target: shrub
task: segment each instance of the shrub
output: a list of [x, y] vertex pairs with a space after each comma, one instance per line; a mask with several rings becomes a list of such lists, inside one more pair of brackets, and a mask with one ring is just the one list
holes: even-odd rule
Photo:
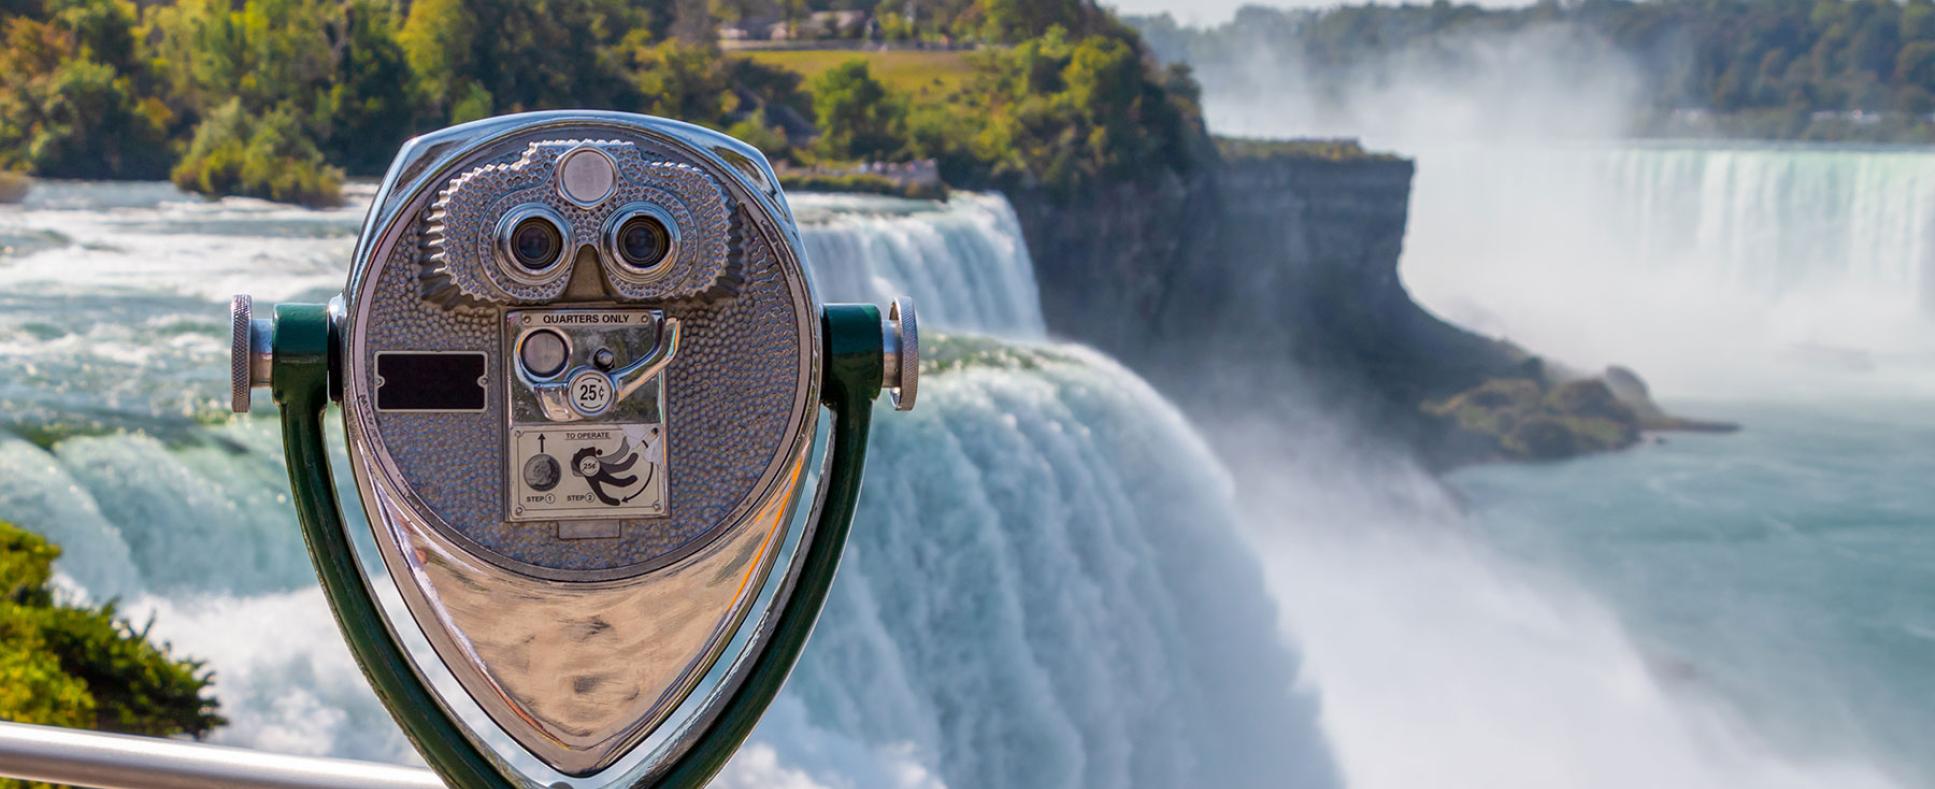
[[223, 724], [215, 700], [204, 695], [211, 677], [199, 661], [174, 657], [166, 644], [157, 647], [119, 617], [113, 604], [97, 607], [72, 606], [57, 601], [51, 588], [52, 564], [61, 551], [36, 535], [0, 521], [0, 719], [152, 736], [189, 735], [199, 738]]
[[44, 176], [80, 178], [154, 178], [167, 170], [163, 124], [136, 94], [130, 79], [113, 65], [90, 58], [91, 50], [60, 25], [21, 18], [4, 19], [4, 48], [0, 48], [0, 166], [13, 166]]
[[258, 117], [244, 113], [239, 100], [231, 100], [202, 121], [188, 150], [171, 174], [173, 182], [182, 189], [213, 195], [245, 195], [312, 206], [325, 206], [339, 204], [343, 172], [326, 164], [316, 145], [305, 135], [295, 115], [283, 108]]
[[902, 98], [893, 94], [871, 76], [866, 60], [855, 59], [822, 73], [810, 82], [812, 102], [821, 132], [815, 147], [820, 155], [833, 159], [852, 160], [891, 160], [904, 156], [905, 134], [905, 106]]

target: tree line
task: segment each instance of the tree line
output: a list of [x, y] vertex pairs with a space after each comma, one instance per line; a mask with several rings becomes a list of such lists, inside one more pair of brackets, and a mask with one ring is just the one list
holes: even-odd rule
[[1800, 137], [1855, 133], [1849, 125], [1925, 129], [1935, 106], [1935, 0], [1548, 0], [1519, 8], [1489, 8], [1440, 0], [1426, 5], [1355, 5], [1315, 11], [1245, 7], [1230, 24], [1208, 29], [1186, 28], [1163, 16], [1132, 19], [1163, 56], [1204, 63], [1258, 46], [1295, 54], [1308, 77], [1342, 79], [1368, 63], [1400, 53], [1450, 61], [1457, 41], [1561, 25], [1584, 31], [1623, 53], [1642, 71], [1647, 98], [1661, 120], [1711, 114], [1737, 132], [1753, 136]]
[[[943, 30], [985, 47], [972, 55], [976, 75], [958, 90], [936, 97], [899, 96], [872, 78], [863, 62], [850, 63], [806, 83], [799, 75], [722, 53], [713, 37], [717, 24], [758, 5], [720, 0], [181, 0], [148, 4], [121, 0], [0, 0], [0, 168], [46, 177], [130, 179], [169, 178], [186, 189], [314, 204], [334, 202], [345, 174], [376, 175], [401, 141], [414, 133], [495, 114], [549, 108], [605, 108], [669, 116], [723, 130], [793, 161], [938, 159], [950, 183], [1075, 188], [1086, 180], [1188, 165], [1187, 148], [1203, 135], [1188, 74], [1157, 67], [1135, 32], [1089, 0], [956, 0], [919, 5], [881, 1], [882, 14], [911, 32]], [[838, 7], [844, 0], [782, 1], [810, 10]]]

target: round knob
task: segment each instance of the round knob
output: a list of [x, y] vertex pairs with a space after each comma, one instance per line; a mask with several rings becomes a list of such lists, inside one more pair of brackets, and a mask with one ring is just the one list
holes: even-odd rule
[[920, 352], [917, 317], [913, 300], [903, 297], [892, 302], [883, 329], [883, 387], [889, 390], [891, 400], [896, 410], [911, 411], [917, 400]]
[[251, 407], [252, 388], [269, 385], [272, 369], [273, 321], [254, 319], [251, 296], [237, 295], [231, 299], [231, 408], [238, 413], [248, 413]]

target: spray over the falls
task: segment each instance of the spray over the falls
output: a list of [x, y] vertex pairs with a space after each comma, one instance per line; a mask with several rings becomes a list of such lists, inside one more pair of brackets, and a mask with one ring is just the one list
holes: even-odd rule
[[1454, 320], [1490, 333], [1535, 340], [1541, 351], [1589, 369], [1609, 363], [1633, 364], [1669, 396], [1746, 396], [1781, 399], [1828, 394], [1935, 392], [1935, 155], [1913, 150], [1769, 146], [1727, 148], [1693, 144], [1527, 146], [1442, 146], [1422, 149], [1403, 269], [1405, 282], [1422, 302]]

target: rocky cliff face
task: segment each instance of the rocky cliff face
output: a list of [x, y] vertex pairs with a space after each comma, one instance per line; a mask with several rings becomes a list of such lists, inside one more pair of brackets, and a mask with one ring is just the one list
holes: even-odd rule
[[[1248, 440], [1253, 419], [1276, 421], [1316, 403], [1382, 428], [1375, 432], [1410, 445], [1435, 465], [1514, 455], [1514, 417], [1463, 421], [1442, 404], [1497, 381], [1524, 381], [1540, 392], [1565, 383], [1511, 343], [1481, 337], [1440, 320], [1413, 302], [1398, 276], [1414, 164], [1404, 159], [1373, 154], [1315, 155], [1292, 151], [1230, 151], [1220, 157], [1192, 174], [1143, 185], [1117, 185], [1085, 200], [1065, 202], [1027, 191], [1011, 193], [1036, 265], [1044, 311], [1052, 333], [1099, 347], [1135, 368], [1191, 413], [1215, 415], [1199, 421], [1222, 442]], [[1629, 442], [1544, 440], [1540, 457], [1556, 446], [1592, 451]], [[1541, 430], [1565, 423], [1563, 410], [1544, 409]], [[1637, 433], [1636, 416], [1615, 426], [1618, 437]], [[1579, 422], [1582, 430], [1607, 433], [1605, 424]]]
[[1396, 272], [1407, 216], [1412, 162], [1392, 157], [1362, 156], [1340, 159], [1283, 154], [1224, 157], [1192, 174], [1147, 185], [1118, 185], [1088, 200], [1064, 202], [1029, 192], [1010, 193], [1033, 254], [1050, 332], [1099, 347], [1135, 368], [1190, 412], [1219, 414], [1233, 424], [1282, 412], [1316, 397], [1385, 427], [1388, 434], [1423, 448], [1436, 443], [1420, 403], [1510, 372], [1522, 359], [1516, 350], [1445, 324], [1421, 310], [1404, 290]]

